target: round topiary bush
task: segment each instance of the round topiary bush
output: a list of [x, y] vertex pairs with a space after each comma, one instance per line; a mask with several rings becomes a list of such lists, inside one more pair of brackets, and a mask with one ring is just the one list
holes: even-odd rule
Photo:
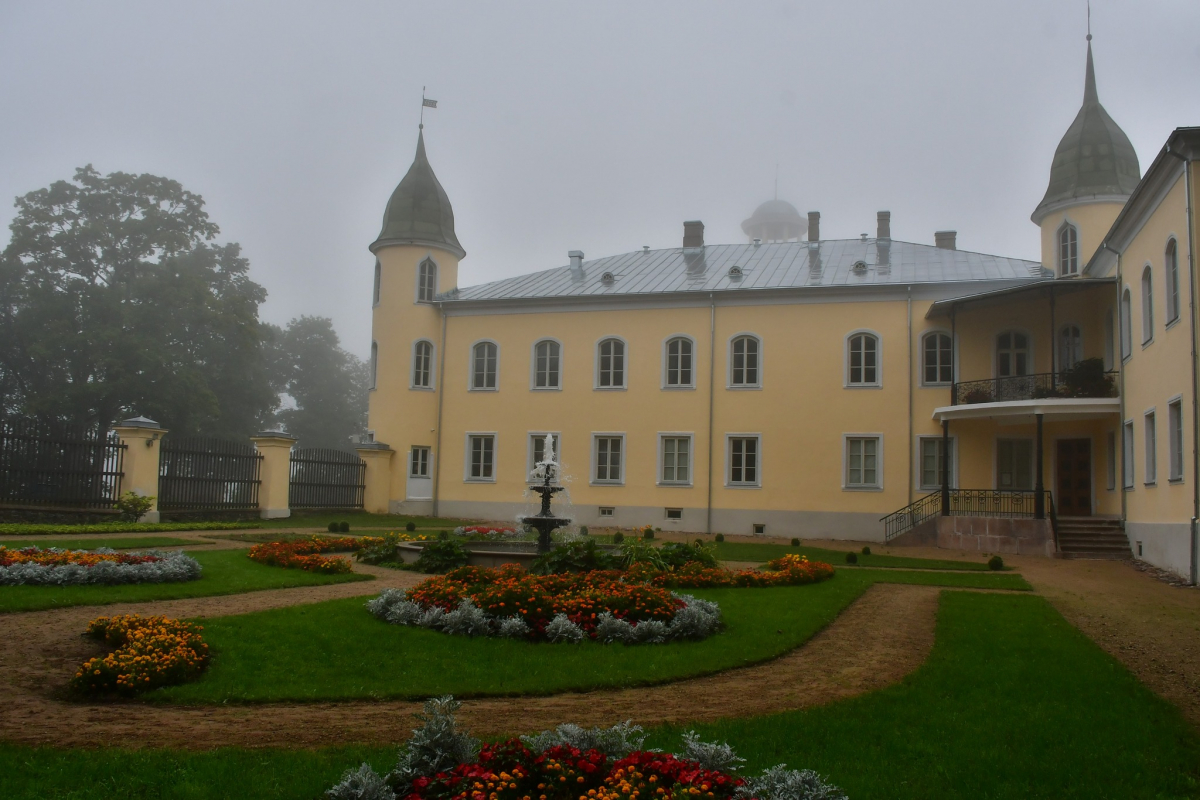
[[990, 570], [998, 571], [1003, 569], [1004, 565], [1003, 559], [998, 555], [994, 555], [987, 562]]
[[413, 532], [417, 529], [415, 523], [410, 521], [405, 526], [405, 530], [408, 532]]
[[346, 533], [350, 531], [350, 525], [347, 521], [343, 521], [339, 523], [338, 531], [342, 533]]
[[339, 522], [330, 522], [327, 527], [328, 532], [333, 533], [337, 533], [339, 529]]
[[713, 539], [717, 542], [725, 542], [725, 537], [723, 533], [717, 533]]
[[582, 536], [589, 536], [589, 531], [588, 526], [579, 526], [579, 534]]
[[869, 546], [864, 546], [860, 552], [864, 555], [869, 555], [871, 554], [871, 550]]
[[793, 537], [791, 540], [791, 546], [796, 547], [800, 546], [801, 540], [797, 537]]
[[621, 544], [624, 540], [625, 536], [621, 531], [617, 531], [612, 535], [612, 540], [614, 544]]
[[642, 530], [642, 535], [643, 539], [648, 540], [654, 540], [654, 530], [651, 526], [647, 526]]
[[437, 532], [437, 541], [444, 541], [448, 540], [449, 536], [449, 532], [445, 530], [442, 530]]
[[846, 555], [846, 563], [851, 564], [857, 564], [858, 560], [857, 554], [853, 552], [848, 552]]

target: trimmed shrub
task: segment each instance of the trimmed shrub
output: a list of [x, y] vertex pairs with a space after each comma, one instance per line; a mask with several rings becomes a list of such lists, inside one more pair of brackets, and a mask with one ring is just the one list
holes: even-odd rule
[[116, 501], [115, 506], [120, 512], [121, 519], [127, 522], [137, 522], [143, 515], [149, 511], [155, 500], [154, 496], [140, 496], [131, 491], [125, 493]]
[[871, 555], [871, 548], [868, 546], [864, 546], [861, 550], [862, 555]]
[[440, 530], [437, 534], [437, 539], [440, 541], [447, 541], [449, 538], [449, 532], [445, 530]]
[[723, 533], [717, 533], [713, 539], [717, 542], [725, 542], [725, 537]]
[[588, 526], [579, 526], [579, 535], [584, 536], [589, 536], [589, 530]]
[[1004, 569], [1004, 563], [1002, 557], [998, 555], [994, 555], [987, 562], [990, 570], [997, 571]]
[[345, 533], [350, 532], [350, 526], [349, 522], [343, 521], [339, 523], [338, 532]]
[[653, 540], [655, 532], [654, 527], [647, 525], [642, 531], [642, 538], [646, 540]]
[[327, 527], [327, 531], [331, 533], [335, 533], [339, 532], [339, 523], [335, 521], [331, 521]]
[[795, 547], [799, 547], [802, 541], [797, 537], [793, 537], [791, 540], [791, 546]]
[[624, 541], [625, 537], [623, 533], [618, 530], [612, 536], [612, 540], [614, 544], [620, 544]]
[[440, 540], [425, 545], [415, 564], [417, 570], [428, 574], [445, 573], [467, 564], [468, 554], [457, 541]]
[[848, 552], [845, 557], [846, 563], [851, 564], [858, 564], [858, 557], [856, 553], [852, 552]]
[[405, 530], [408, 532], [413, 532], [416, 530], [416, 526], [414, 522], [410, 521], [405, 526]]

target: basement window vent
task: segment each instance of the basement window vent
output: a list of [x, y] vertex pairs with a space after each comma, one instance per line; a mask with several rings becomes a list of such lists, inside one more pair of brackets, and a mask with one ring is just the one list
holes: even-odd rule
[[754, 534], [766, 534], [766, 525], [763, 523], [754, 523], [752, 527]]
[[606, 517], [610, 518], [614, 516], [614, 507], [599, 507], [598, 512], [600, 517]]
[[665, 518], [668, 520], [682, 520], [682, 508], [665, 508]]
[[861, 274], [866, 272], [868, 267], [867, 262], [860, 260], [853, 263], [853, 271], [857, 274]]
[[612, 284], [615, 280], [615, 275], [611, 272], [604, 272], [601, 276], [600, 280], [604, 284], [608, 285]]
[[728, 271], [728, 276], [732, 279], [740, 279], [744, 274], [743, 270], [740, 266], [734, 265]]

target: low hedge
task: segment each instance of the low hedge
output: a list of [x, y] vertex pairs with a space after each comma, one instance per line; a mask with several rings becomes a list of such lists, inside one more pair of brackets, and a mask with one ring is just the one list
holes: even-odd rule
[[122, 522], [83, 524], [76, 525], [60, 524], [0, 523], [0, 535], [59, 535], [152, 532], [225, 530], [247, 529], [260, 527], [259, 523], [248, 522], [137, 523]]

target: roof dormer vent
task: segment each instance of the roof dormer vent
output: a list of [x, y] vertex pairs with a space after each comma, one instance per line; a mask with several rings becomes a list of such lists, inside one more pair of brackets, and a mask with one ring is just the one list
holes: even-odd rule
[[863, 274], [867, 271], [868, 267], [867, 263], [862, 260], [857, 260], [853, 265], [852, 269], [855, 274]]
[[732, 279], [737, 280], [742, 278], [744, 273], [742, 268], [737, 265], [732, 265], [728, 271], [728, 277]]
[[615, 275], [611, 272], [604, 272], [601, 276], [600, 280], [603, 284], [607, 285], [611, 285], [615, 280]]

